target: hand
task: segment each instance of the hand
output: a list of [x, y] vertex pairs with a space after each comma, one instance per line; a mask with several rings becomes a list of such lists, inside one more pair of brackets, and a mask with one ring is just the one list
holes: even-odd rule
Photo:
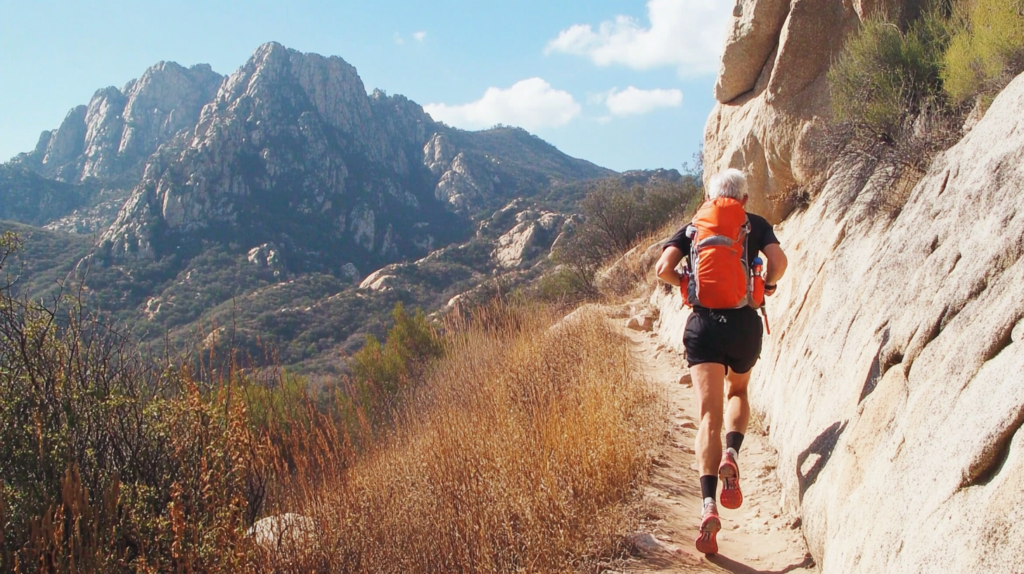
[[764, 292], [766, 296], [770, 296], [774, 294], [776, 292], [777, 286], [778, 285], [772, 284], [765, 284], [764, 288]]

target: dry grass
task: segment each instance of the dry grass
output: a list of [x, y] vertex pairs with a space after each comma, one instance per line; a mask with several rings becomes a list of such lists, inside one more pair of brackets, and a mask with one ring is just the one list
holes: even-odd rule
[[[649, 453], [662, 432], [662, 403], [639, 373], [626, 342], [601, 317], [578, 312], [568, 321], [547, 308], [501, 302], [448, 319], [440, 336], [431, 330], [429, 338], [443, 348], [439, 358], [399, 372], [393, 400], [361, 401], [352, 384], [335, 385], [333, 399], [307, 390], [305, 381], [273, 372], [241, 372], [232, 358], [205, 357], [194, 370], [170, 360], [150, 362], [129, 345], [127, 337], [105, 328], [101, 318], [83, 316], [78, 305], [59, 313], [13, 299], [0, 284], [0, 531], [0, 572], [544, 572], [597, 570], [600, 563], [625, 551], [620, 537], [636, 525], [631, 509], [649, 468]], [[246, 533], [255, 516], [294, 512], [277, 545]], [[12, 240], [0, 236], [0, 272]]]
[[407, 401], [392, 435], [354, 463], [345, 476], [322, 482], [311, 476], [298, 476], [288, 507], [315, 520], [317, 533], [306, 542], [270, 556], [266, 571], [467, 572], [539, 572], [574, 571], [614, 552], [616, 536], [627, 528], [624, 503], [634, 496], [649, 467], [648, 452], [659, 435], [657, 427], [660, 402], [638, 372], [625, 342], [596, 315], [552, 327], [552, 317], [542, 310], [494, 306], [471, 319], [457, 317], [449, 322], [446, 356]]

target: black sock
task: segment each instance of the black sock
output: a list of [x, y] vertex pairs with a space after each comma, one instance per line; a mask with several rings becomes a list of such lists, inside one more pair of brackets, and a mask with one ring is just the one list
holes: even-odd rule
[[742, 444], [744, 437], [743, 433], [735, 432], [727, 432], [726, 435], [726, 448], [732, 448], [738, 453]]
[[710, 498], [715, 499], [716, 495], [718, 479], [717, 475], [705, 475], [700, 477], [702, 495], [702, 499]]

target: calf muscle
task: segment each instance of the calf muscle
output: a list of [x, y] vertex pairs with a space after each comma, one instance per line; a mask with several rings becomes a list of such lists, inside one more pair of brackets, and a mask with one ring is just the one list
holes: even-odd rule
[[700, 475], [717, 475], [717, 470], [722, 454], [721, 430], [723, 423], [723, 385], [725, 377], [725, 366], [717, 363], [703, 363], [689, 367], [697, 397], [700, 419], [695, 446]]

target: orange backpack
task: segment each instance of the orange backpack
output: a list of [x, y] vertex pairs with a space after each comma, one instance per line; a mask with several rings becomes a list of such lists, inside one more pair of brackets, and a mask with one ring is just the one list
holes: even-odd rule
[[691, 241], [689, 262], [683, 280], [682, 294], [685, 303], [711, 309], [735, 309], [753, 305], [753, 281], [747, 258], [747, 247], [750, 224], [742, 204], [733, 198], [717, 198], [706, 202], [699, 208], [686, 232]]

